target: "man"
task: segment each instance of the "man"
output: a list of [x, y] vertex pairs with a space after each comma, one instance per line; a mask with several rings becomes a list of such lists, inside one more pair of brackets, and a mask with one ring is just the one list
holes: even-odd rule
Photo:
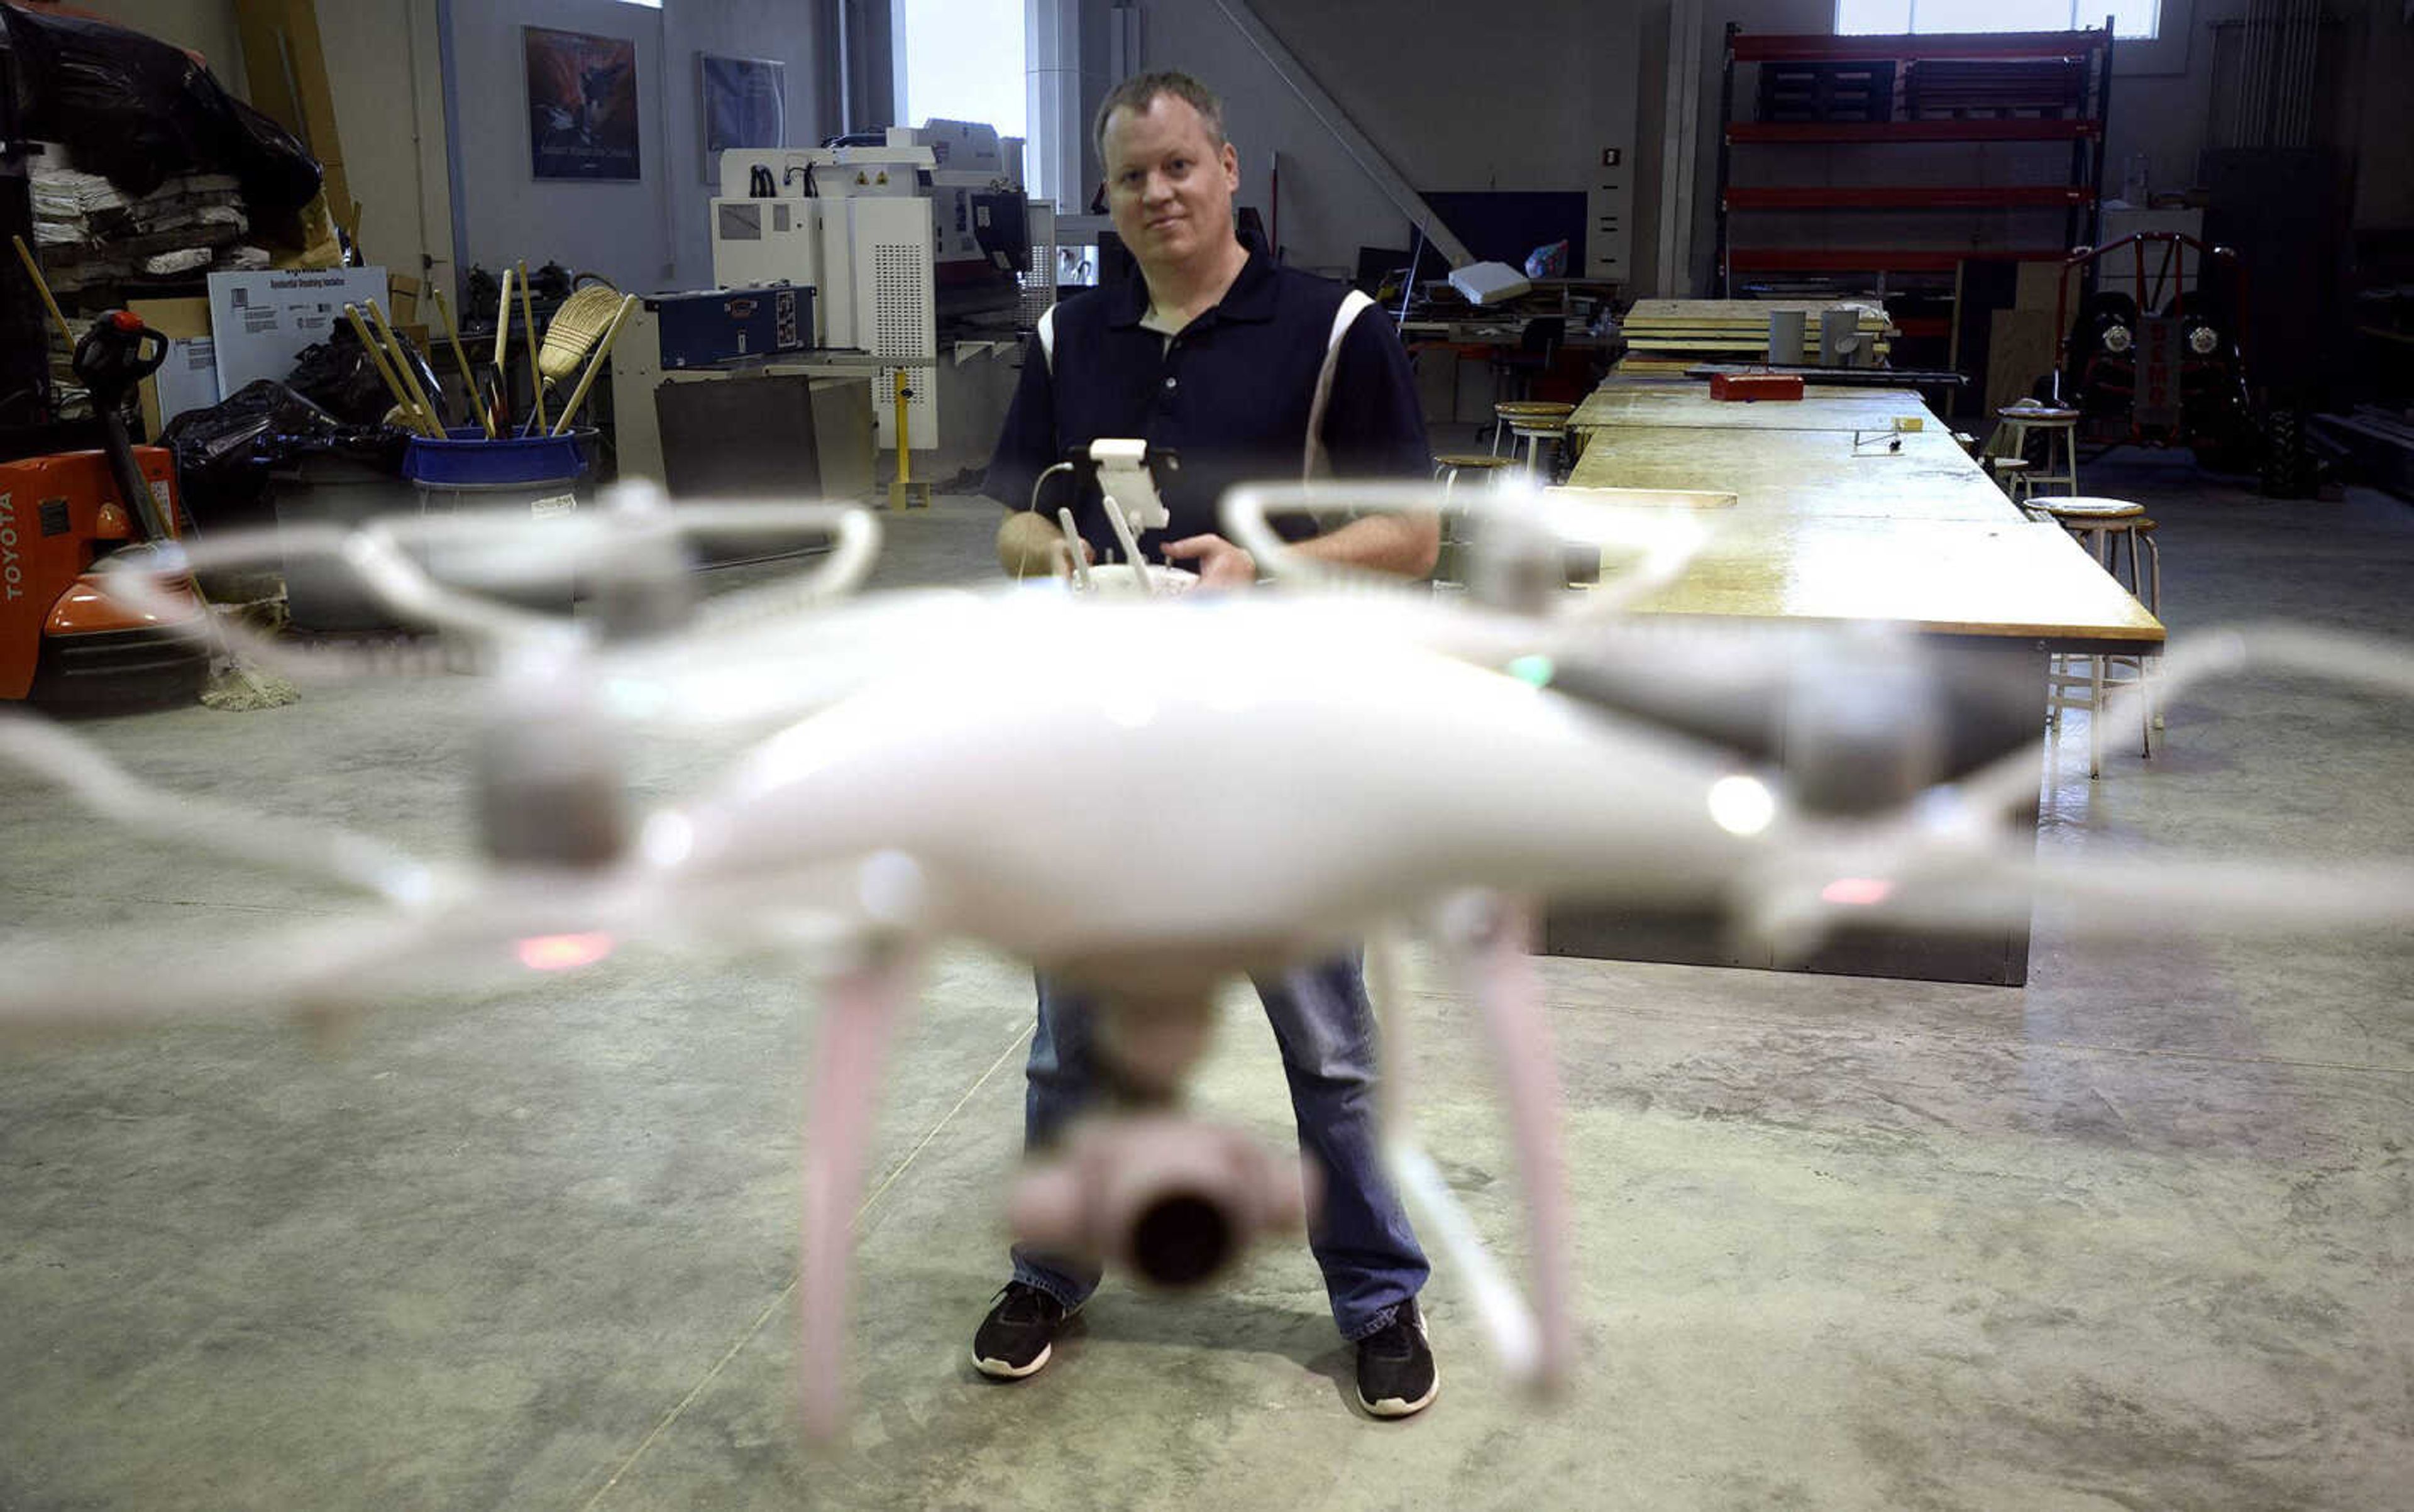
[[[1031, 497], [1046, 468], [1097, 438], [1138, 438], [1178, 456], [1179, 470], [1159, 479], [1171, 526], [1139, 537], [1141, 553], [1195, 568], [1202, 589], [1246, 589], [1258, 576], [1252, 555], [1217, 532], [1216, 501], [1234, 483], [1326, 472], [1344, 476], [1429, 477], [1430, 457], [1408, 363], [1387, 320], [1344, 288], [1277, 265], [1237, 241], [1232, 210], [1239, 166], [1214, 96], [1186, 74], [1152, 72], [1120, 84], [1102, 104], [1095, 127], [1115, 228], [1141, 268], [1140, 282], [1082, 294], [1051, 308], [1033, 340], [986, 482], [987, 491], [1018, 511], [1071, 505], [1086, 547], [1102, 559], [1117, 546], [1095, 487]], [[1322, 1167], [1324, 1197], [1312, 1241], [1340, 1332], [1357, 1347], [1358, 1397], [1371, 1415], [1406, 1417], [1432, 1402], [1438, 1382], [1416, 1299], [1429, 1268], [1379, 1161], [1375, 1118], [1373, 1027], [1359, 961], [1353, 956], [1257, 983], [1282, 1054], [1303, 1146]], [[1057, 1334], [1099, 1281], [1095, 1265], [1017, 1248], [1013, 1280], [1001, 1291], [974, 1342], [977, 1369], [999, 1379], [1026, 1378], [1048, 1364]], [[1043, 976], [1027, 1072], [1026, 1145], [1045, 1149], [1096, 1091], [1087, 1004]], [[1356, 519], [1304, 543], [1304, 551], [1367, 568], [1420, 576], [1431, 569], [1439, 542], [1437, 520], [1392, 516]]]

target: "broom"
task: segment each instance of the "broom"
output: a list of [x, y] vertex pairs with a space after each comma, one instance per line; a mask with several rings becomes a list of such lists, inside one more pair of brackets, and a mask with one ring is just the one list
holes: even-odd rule
[[[607, 282], [599, 278], [579, 286], [554, 312], [537, 360], [539, 391], [558, 386], [578, 375], [583, 362], [612, 323], [621, 306], [620, 293]], [[551, 431], [540, 410], [538, 432]]]
[[641, 302], [638, 296], [627, 295], [616, 301], [614, 314], [606, 325], [596, 350], [549, 434], [559, 436], [569, 432], [574, 419], [603, 367], [628, 319]]

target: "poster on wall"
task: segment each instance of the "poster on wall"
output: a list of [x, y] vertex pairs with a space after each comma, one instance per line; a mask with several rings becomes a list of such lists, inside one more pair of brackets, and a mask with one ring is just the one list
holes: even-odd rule
[[540, 179], [634, 180], [640, 178], [635, 48], [633, 39], [524, 26], [531, 157], [534, 176]]
[[707, 184], [718, 183], [719, 153], [727, 148], [776, 148], [785, 146], [783, 63], [774, 60], [724, 56], [699, 52], [700, 115], [704, 127], [703, 168]]

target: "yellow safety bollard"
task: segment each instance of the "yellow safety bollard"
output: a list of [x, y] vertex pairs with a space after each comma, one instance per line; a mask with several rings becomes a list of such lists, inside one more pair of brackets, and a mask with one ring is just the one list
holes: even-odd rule
[[907, 370], [901, 367], [894, 371], [894, 432], [897, 455], [897, 472], [888, 488], [887, 504], [891, 509], [929, 508], [931, 499], [931, 483], [914, 479], [911, 472], [908, 411], [912, 392], [908, 384]]

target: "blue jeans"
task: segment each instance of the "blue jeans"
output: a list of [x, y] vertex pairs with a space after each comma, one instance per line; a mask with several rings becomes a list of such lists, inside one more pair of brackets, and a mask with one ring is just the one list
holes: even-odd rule
[[[1398, 1307], [1417, 1295], [1430, 1270], [1396, 1193], [1382, 1168], [1376, 1123], [1374, 1025], [1359, 959], [1354, 954], [1255, 983], [1280, 1049], [1303, 1150], [1322, 1168], [1323, 1205], [1311, 1228], [1311, 1249], [1324, 1275], [1333, 1314], [1345, 1340], [1354, 1341], [1389, 1326]], [[1036, 1153], [1051, 1146], [1067, 1123], [1093, 1101], [1098, 1091], [1088, 1003], [1068, 988], [1039, 976], [1037, 1023], [1027, 1064], [1026, 1151]], [[1015, 1247], [1014, 1279], [1047, 1293], [1070, 1310], [1085, 1301], [1101, 1279], [1095, 1265]]]

